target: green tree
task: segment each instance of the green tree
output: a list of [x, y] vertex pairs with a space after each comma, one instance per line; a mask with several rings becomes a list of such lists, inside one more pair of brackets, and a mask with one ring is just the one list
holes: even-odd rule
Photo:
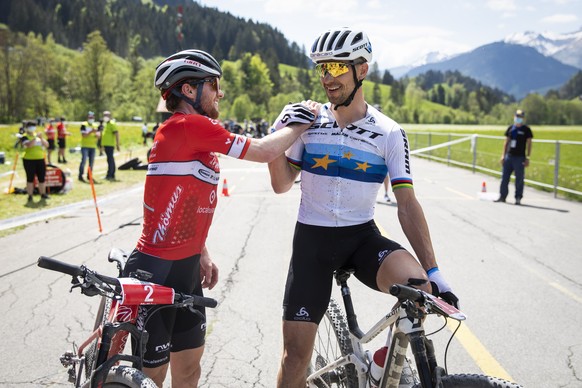
[[86, 103], [86, 110], [93, 110], [100, 113], [105, 107], [109, 105], [107, 98], [111, 94], [114, 86], [117, 90], [118, 86], [107, 80], [113, 81], [114, 74], [110, 72], [112, 61], [112, 55], [99, 31], [94, 31], [87, 36], [87, 40], [83, 45], [83, 51], [75, 70], [77, 75], [76, 82], [78, 86], [78, 92], [77, 96]]
[[269, 71], [266, 65], [257, 54], [253, 55], [246, 53], [241, 60], [241, 69], [243, 76], [243, 80], [242, 84], [244, 90], [248, 95], [253, 103], [258, 105], [267, 103], [272, 94], [273, 83], [271, 81], [269, 77]]
[[249, 96], [247, 94], [243, 94], [236, 97], [234, 101], [230, 110], [230, 116], [235, 118], [236, 120], [241, 121], [246, 120], [250, 120], [254, 113], [255, 107]]

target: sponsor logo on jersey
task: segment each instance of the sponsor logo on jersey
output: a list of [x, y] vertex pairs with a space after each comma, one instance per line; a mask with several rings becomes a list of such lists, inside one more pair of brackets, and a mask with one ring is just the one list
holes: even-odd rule
[[179, 184], [174, 191], [169, 201], [165, 211], [160, 215], [160, 220], [158, 224], [157, 228], [154, 233], [153, 239], [153, 243], [155, 244], [161, 241], [164, 241], [166, 237], [168, 228], [171, 223], [173, 214], [177, 204], [184, 189]]
[[405, 170], [407, 174], [411, 174], [410, 170], [409, 151], [409, 146], [407, 137], [405, 132], [402, 128], [400, 129], [403, 139], [404, 146], [405, 160]]
[[[350, 124], [344, 129], [347, 131], [374, 139], [380, 136], [384, 136], [383, 134], [367, 129], [356, 126], [357, 125]], [[336, 121], [331, 122], [316, 122], [308, 129], [310, 130], [314, 129], [339, 128], [339, 127]]]

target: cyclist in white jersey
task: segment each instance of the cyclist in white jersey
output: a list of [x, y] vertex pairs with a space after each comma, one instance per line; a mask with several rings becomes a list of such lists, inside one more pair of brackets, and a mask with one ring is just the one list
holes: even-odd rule
[[[410, 166], [408, 140], [404, 131], [397, 123], [366, 103], [361, 86], [369, 69], [368, 64], [372, 59], [372, 47], [364, 31], [342, 28], [322, 33], [312, 46], [310, 56], [314, 61], [329, 102], [322, 106], [315, 121], [290, 148], [286, 154], [269, 163], [272, 187], [279, 194], [291, 189], [301, 171], [301, 199], [283, 305], [283, 337], [284, 349], [278, 377], [278, 387], [305, 387], [305, 377], [318, 325], [326, 310], [331, 293], [333, 271], [342, 267], [352, 267], [358, 279], [373, 289], [385, 292], [395, 283], [414, 284], [426, 291], [430, 291], [457, 306], [458, 300], [438, 269], [428, 227], [422, 209], [415, 196]], [[401, 226], [417, 256], [417, 260], [399, 244], [381, 235], [373, 220], [376, 197], [384, 179], [389, 174], [398, 207], [398, 216]], [[282, 126], [283, 114], [276, 120], [274, 128]]]

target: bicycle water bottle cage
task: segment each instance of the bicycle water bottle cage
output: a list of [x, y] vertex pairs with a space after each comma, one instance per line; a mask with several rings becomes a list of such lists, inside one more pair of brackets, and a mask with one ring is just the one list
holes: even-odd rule
[[147, 281], [153, 277], [153, 274], [147, 271], [146, 271], [139, 269], [134, 272], [130, 272], [129, 277], [139, 279], [137, 280]]

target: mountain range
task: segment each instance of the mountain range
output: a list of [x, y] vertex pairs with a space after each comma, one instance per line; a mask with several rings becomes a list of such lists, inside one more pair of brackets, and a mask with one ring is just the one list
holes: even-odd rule
[[412, 77], [426, 72], [430, 70], [443, 72], [448, 70], [452, 71], [456, 70], [487, 85], [504, 91], [519, 99], [523, 98], [529, 93], [536, 93], [545, 94], [548, 90], [557, 89], [573, 77], [576, 73], [582, 69], [582, 30], [572, 33], [564, 34], [525, 32], [508, 36], [502, 41], [492, 43], [481, 46], [469, 52], [446, 57], [438, 53], [431, 53], [422, 59], [420, 64], [392, 69], [389, 71], [397, 78], [405, 76]]

